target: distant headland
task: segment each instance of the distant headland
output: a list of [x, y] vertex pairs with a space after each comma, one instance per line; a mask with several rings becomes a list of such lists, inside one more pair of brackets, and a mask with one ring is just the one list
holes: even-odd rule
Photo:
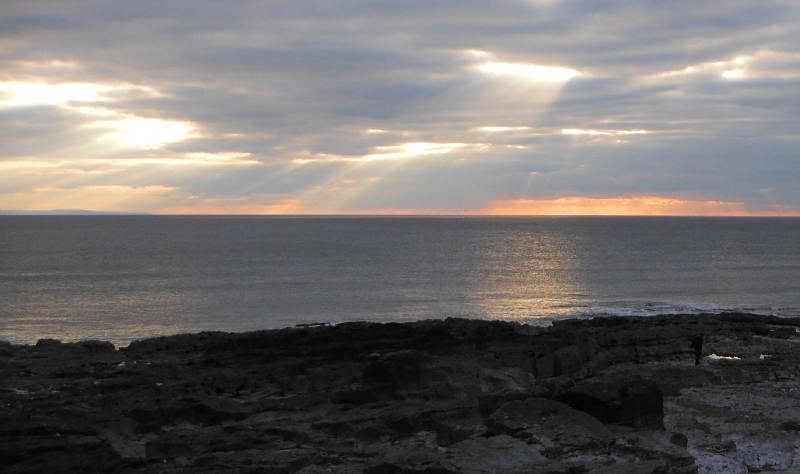
[[138, 212], [104, 211], [100, 211], [77, 209], [64, 209], [42, 210], [4, 210], [0, 209], [0, 215], [35, 215], [33, 216], [44, 215], [64, 216], [73, 215], [151, 215], [150, 213]]

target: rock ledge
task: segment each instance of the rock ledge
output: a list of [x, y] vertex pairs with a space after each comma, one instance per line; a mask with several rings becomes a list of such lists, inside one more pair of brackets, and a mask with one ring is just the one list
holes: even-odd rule
[[[403, 323], [345, 323], [236, 334], [213, 332], [140, 340], [117, 350], [108, 342], [41, 340], [34, 346], [0, 344], [0, 471], [9, 473], [70, 472], [149, 473], [260, 472], [279, 473], [589, 473], [800, 472], [800, 333], [800, 320], [732, 313], [641, 318], [602, 318], [561, 321], [546, 329], [506, 322], [453, 319]], [[707, 334], [704, 364], [695, 367], [689, 338], [701, 329]]]

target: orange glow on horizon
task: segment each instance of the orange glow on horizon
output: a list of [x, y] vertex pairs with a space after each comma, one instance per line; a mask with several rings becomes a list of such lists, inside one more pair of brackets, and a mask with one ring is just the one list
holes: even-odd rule
[[347, 215], [358, 216], [375, 215], [398, 216], [406, 215], [427, 216], [578, 216], [613, 216], [773, 216], [800, 217], [800, 211], [784, 206], [758, 210], [747, 209], [743, 202], [733, 202], [706, 200], [687, 200], [650, 196], [597, 198], [585, 197], [569, 197], [547, 200], [520, 199], [498, 200], [491, 201], [487, 207], [479, 209], [462, 210], [410, 209], [389, 208], [354, 210], [315, 209], [306, 205], [299, 199], [286, 199], [273, 204], [253, 204], [217, 203], [194, 206], [189, 204], [158, 209], [157, 214], [247, 215]]
[[778, 208], [767, 210], [748, 210], [742, 202], [708, 201], [674, 199], [655, 196], [635, 196], [630, 197], [595, 198], [587, 197], [569, 197], [547, 200], [512, 199], [491, 201], [483, 213], [490, 215], [603, 215], [658, 216], [800, 216], [800, 211], [789, 208]]
[[[25, 206], [13, 201], [32, 197], [0, 193], [0, 201], [11, 199], [0, 205], [0, 209], [28, 209], [33, 210], [78, 209], [94, 211], [114, 211], [147, 212], [160, 215], [292, 215], [365, 216], [618, 216], [749, 216], [800, 217], [800, 210], [786, 205], [776, 205], [766, 209], [748, 209], [743, 202], [679, 199], [654, 196], [644, 196], [597, 198], [577, 196], [554, 199], [510, 199], [490, 201], [486, 207], [475, 209], [383, 208], [346, 210], [317, 207], [301, 198], [286, 197], [269, 203], [253, 202], [252, 198], [227, 198], [177, 195], [178, 189], [160, 186], [138, 187], [107, 186], [79, 188], [75, 190], [47, 190], [56, 195], [53, 199], [26, 202]], [[160, 200], [174, 201], [172, 205], [158, 206]]]
[[401, 216], [406, 215], [417, 216], [589, 216], [769, 216], [800, 217], [800, 211], [786, 206], [775, 207], [771, 209], [751, 210], [746, 208], [743, 202], [688, 200], [675, 199], [652, 196], [598, 198], [584, 197], [569, 197], [547, 200], [518, 199], [494, 200], [485, 208], [468, 210], [406, 209], [391, 208], [351, 210], [316, 209], [306, 205], [299, 199], [285, 199], [273, 204], [253, 204], [217, 203], [194, 206], [190, 204], [162, 208], [154, 212], [160, 214], [238, 215], [302, 215]]

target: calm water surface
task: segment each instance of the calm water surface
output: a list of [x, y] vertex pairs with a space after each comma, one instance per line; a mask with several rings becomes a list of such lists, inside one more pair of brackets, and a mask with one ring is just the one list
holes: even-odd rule
[[315, 322], [370, 321], [405, 321], [429, 318], [460, 317], [515, 320], [543, 325], [558, 318], [603, 314], [636, 315], [693, 312], [698, 313], [729, 309], [790, 316], [800, 315], [800, 218], [669, 218], [615, 217], [531, 218], [201, 217], [147, 216], [0, 216], [0, 339], [29, 343], [45, 337], [73, 340], [96, 338], [124, 344], [141, 337], [205, 330], [243, 331]]

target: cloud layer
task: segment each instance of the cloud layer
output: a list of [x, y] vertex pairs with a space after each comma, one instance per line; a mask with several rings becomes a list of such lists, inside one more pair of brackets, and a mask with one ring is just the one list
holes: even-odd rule
[[253, 1], [221, 2], [70, 0], [65, 2], [5, 0], [0, 15], [0, 209], [44, 209], [67, 208], [174, 213], [269, 213], [798, 214], [800, 210], [800, 47], [800, 6], [795, 2], [510, 1], [478, 2]]

